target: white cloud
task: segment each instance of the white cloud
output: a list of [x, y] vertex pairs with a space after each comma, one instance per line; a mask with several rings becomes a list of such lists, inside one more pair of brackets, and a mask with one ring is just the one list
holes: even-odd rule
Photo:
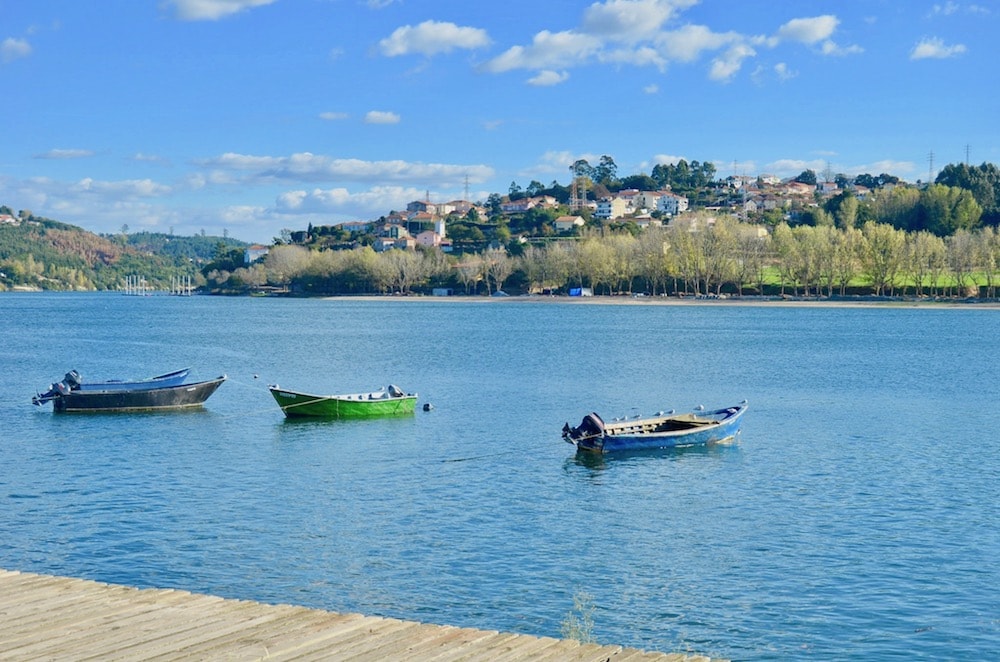
[[939, 14], [947, 16], [956, 13], [959, 9], [959, 5], [955, 2], [948, 1], [942, 5], [935, 4], [932, 9], [932, 14]]
[[15, 60], [29, 56], [33, 50], [27, 40], [8, 37], [0, 43], [0, 61], [6, 64]]
[[830, 38], [839, 24], [839, 19], [832, 15], [823, 15], [818, 17], [792, 19], [779, 28], [777, 35], [781, 40], [789, 40], [811, 45]]
[[599, 61], [606, 63], [625, 64], [630, 64], [638, 66], [646, 66], [651, 65], [656, 67], [662, 71], [666, 69], [667, 61], [655, 48], [648, 46], [643, 46], [638, 48], [628, 49], [617, 49], [599, 54]]
[[781, 81], [789, 80], [796, 77], [798, 73], [790, 69], [786, 63], [782, 62], [774, 65], [774, 72]]
[[213, 183], [212, 177], [218, 177], [218, 181], [235, 181], [230, 173], [246, 173], [241, 180], [292, 180], [304, 182], [357, 181], [370, 182], [410, 182], [415, 185], [461, 183], [467, 177], [474, 182], [488, 181], [493, 175], [493, 169], [484, 165], [430, 164], [398, 160], [386, 161], [366, 161], [358, 159], [340, 159], [304, 152], [285, 157], [270, 157], [227, 153], [199, 164], [214, 170], [209, 176], [208, 183]]
[[169, 165], [169, 160], [163, 157], [139, 152], [130, 157], [130, 160], [141, 163], [149, 163], [154, 164]]
[[842, 56], [861, 53], [865, 50], [858, 45], [842, 46], [831, 39], [840, 22], [836, 16], [830, 15], [822, 15], [817, 17], [793, 19], [781, 26], [774, 37], [764, 41], [773, 48], [783, 41], [790, 41], [812, 46], [818, 44], [821, 54], [829, 56]]
[[157, 183], [149, 179], [112, 181], [99, 181], [88, 177], [82, 179], [75, 184], [69, 187], [70, 191], [81, 193], [92, 193], [119, 198], [156, 197], [169, 194], [172, 189], [168, 186]]
[[807, 170], [812, 170], [819, 173], [827, 167], [828, 161], [821, 159], [806, 160], [796, 159], [780, 159], [764, 166], [764, 172], [784, 177], [795, 176]]
[[918, 170], [913, 162], [906, 161], [882, 160], [869, 164], [853, 167], [848, 171], [857, 174], [861, 174], [865, 173], [874, 174], [881, 174], [886, 173], [901, 177], [911, 175]]
[[331, 121], [335, 121], [347, 119], [349, 117], [347, 113], [339, 112], [335, 112], [329, 111], [320, 113], [319, 117], [324, 120]]
[[408, 203], [426, 196], [426, 191], [419, 188], [391, 186], [378, 186], [364, 191], [354, 192], [342, 187], [327, 189], [316, 188], [310, 191], [298, 190], [285, 192], [278, 196], [275, 204], [277, 212], [299, 214], [324, 213], [336, 213], [358, 217], [369, 217], [381, 215], [392, 209], [403, 209]]
[[654, 165], [675, 165], [682, 160], [687, 160], [684, 156], [661, 154], [656, 154], [652, 160]]
[[175, 14], [179, 19], [191, 21], [210, 20], [216, 20], [248, 9], [271, 4], [277, 0], [163, 0], [163, 6], [173, 6]]
[[542, 154], [537, 164], [518, 171], [517, 176], [523, 179], [532, 179], [543, 180], [552, 177], [563, 180], [569, 177], [569, 170], [573, 163], [580, 159], [584, 159], [593, 164], [598, 164], [600, 156], [595, 154], [582, 154], [561, 150], [551, 150]]
[[366, 113], [364, 121], [368, 124], [396, 124], [402, 120], [399, 115], [395, 113], [387, 111], [373, 111]]
[[943, 41], [939, 38], [925, 38], [915, 46], [910, 55], [910, 60], [929, 59], [927, 58], [940, 59], [951, 58], [966, 52], [966, 48], [963, 44], [949, 45], [945, 45]]
[[94, 152], [90, 150], [80, 149], [52, 149], [47, 152], [35, 155], [35, 158], [40, 159], [63, 160], [83, 158], [88, 158], [93, 156]]
[[857, 45], [841, 46], [830, 40], [826, 40], [821, 46], [821, 51], [824, 55], [837, 56], [843, 56], [857, 54], [864, 52], [863, 48]]
[[682, 28], [674, 31], [664, 33], [657, 38], [656, 45], [659, 51], [666, 57], [671, 60], [683, 62], [692, 62], [698, 59], [704, 51], [713, 51], [718, 50], [730, 44], [741, 41], [742, 37], [736, 33], [715, 33], [705, 26], [695, 25], [687, 25]]
[[379, 42], [380, 52], [389, 57], [418, 53], [429, 57], [441, 53], [447, 53], [457, 49], [474, 49], [484, 47], [491, 43], [485, 30], [471, 27], [461, 27], [449, 22], [440, 22], [428, 20], [416, 26], [409, 25], [398, 28], [388, 37]]
[[534, 86], [554, 86], [566, 81], [570, 77], [567, 71], [558, 72], [549, 70], [543, 70], [526, 82]]
[[655, 94], [659, 92], [659, 85], [655, 84], [650, 84], [643, 87], [643, 92], [647, 94]]
[[604, 36], [625, 41], [634, 41], [651, 38], [660, 30], [662, 25], [675, 16], [678, 10], [697, 4], [698, 0], [676, 0], [671, 2], [660, 0], [608, 0], [603, 3], [594, 3], [585, 11], [583, 19], [583, 31], [591, 34]]
[[[793, 19], [780, 26], [772, 37], [734, 32], [715, 32], [706, 25], [688, 24], [669, 30], [670, 23], [678, 23], [681, 12], [697, 4], [701, 0], [606, 0], [592, 3], [583, 13], [580, 28], [556, 32], [545, 30], [536, 33], [530, 45], [514, 45], [484, 64], [482, 70], [492, 73], [502, 73], [517, 69], [533, 70], [538, 74], [528, 79], [529, 84], [539, 85], [559, 82], [553, 72], [561, 71], [566, 75], [571, 68], [594, 63], [641, 66], [654, 66], [663, 73], [672, 62], [693, 63], [708, 53], [712, 55], [708, 77], [717, 82], [728, 82], [740, 72], [745, 61], [757, 56], [757, 47], [777, 47], [784, 42], [814, 47], [824, 55], [845, 55], [864, 52], [859, 46], [840, 46], [831, 39], [841, 21], [832, 14]], [[789, 71], [778, 71], [779, 78], [787, 79]]]
[[741, 40], [740, 36], [734, 32], [721, 33], [712, 31], [702, 25], [686, 25], [681, 29], [663, 33], [656, 39], [656, 47], [667, 59], [682, 62], [693, 62], [699, 58], [704, 51], [714, 51]]
[[743, 60], [756, 54], [753, 48], [746, 44], [735, 44], [723, 54], [712, 61], [710, 72], [710, 79], [722, 82], [727, 82], [733, 78], [737, 72], [738, 73], [742, 66]]
[[514, 46], [485, 65], [485, 69], [493, 73], [500, 73], [516, 69], [559, 69], [584, 63], [587, 59], [597, 53], [601, 46], [601, 41], [593, 36], [569, 31], [553, 33], [548, 31], [543, 31], [536, 34], [530, 46]]

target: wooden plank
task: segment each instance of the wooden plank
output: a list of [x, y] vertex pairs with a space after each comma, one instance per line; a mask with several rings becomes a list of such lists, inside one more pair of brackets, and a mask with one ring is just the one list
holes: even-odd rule
[[[204, 609], [223, 600], [210, 596], [179, 596], [180, 601], [170, 605], [155, 602], [143, 603], [134, 603], [126, 610], [109, 613], [97, 602], [86, 610], [97, 611], [98, 617], [91, 619], [83, 619], [61, 629], [57, 638], [46, 637], [16, 651], [18, 655], [65, 655], [74, 659], [105, 658], [107, 654], [116, 650], [137, 639], [141, 640], [146, 637], [148, 632], [161, 631], [175, 622], [177, 610], [190, 609]], [[83, 652], [89, 657], [80, 657]]]
[[115, 656], [149, 659], [164, 655], [175, 659], [184, 651], [194, 646], [203, 646], [209, 642], [215, 642], [235, 632], [272, 627], [277, 623], [293, 623], [299, 614], [275, 609], [267, 605], [249, 602], [239, 602], [234, 604], [227, 603], [224, 610], [216, 610], [206, 613], [201, 610], [188, 610], [184, 613], [178, 613], [165, 620], [159, 627], [144, 626], [134, 639], [120, 642], [113, 652], [96, 649], [91, 657], [105, 659]]
[[[154, 596], [156, 600], [122, 600], [115, 597], [115, 592], [135, 598], [134, 589], [129, 590], [112, 591], [102, 597], [90, 597], [82, 596], [75, 606], [68, 605], [54, 614], [50, 618], [46, 618], [44, 610], [29, 619], [4, 621], [0, 646], [0, 652], [22, 649], [33, 643], [37, 646], [38, 632], [60, 632], [60, 639], [69, 639], [76, 633], [85, 634], [95, 627], [101, 627], [102, 623], [113, 622], [122, 617], [142, 611], [147, 612], [161, 610], [165, 607], [177, 602], [188, 600], [189, 596], [171, 593]], [[22, 599], [29, 600], [31, 596], [27, 596]], [[9, 624], [13, 628], [8, 632]]]
[[[514, 641], [524, 638], [524, 634], [514, 634], [510, 632], [500, 632], [487, 639], [477, 642], [477, 647], [461, 657], [463, 662], [492, 662], [502, 652], [508, 650]], [[455, 659], [450, 650], [443, 653], [444, 659], [434, 658], [435, 662], [445, 662], [449, 659]]]
[[415, 641], [398, 655], [396, 662], [437, 662], [441, 656], [456, 651], [465, 651], [465, 658], [471, 658], [472, 652], [488, 645], [499, 637], [508, 637], [517, 635], [509, 635], [492, 631], [478, 630], [470, 628], [454, 628], [446, 626], [435, 626], [423, 634], [419, 641]]
[[226, 649], [226, 657], [233, 659], [243, 659], [248, 655], [259, 657], [263, 655], [269, 660], [277, 660], [294, 659], [297, 646], [304, 639], [324, 638], [329, 642], [330, 650], [335, 650], [337, 641], [345, 639], [380, 619], [376, 617], [362, 616], [342, 621], [336, 621], [331, 618], [332, 614], [325, 612], [317, 612], [324, 617], [316, 621], [296, 623], [292, 626], [276, 632], [260, 631], [248, 632], [240, 642]]
[[[202, 638], [174, 648], [165, 647], [144, 659], [150, 660], [186, 658], [191, 659], [204, 659], [210, 657], [233, 657], [244, 651], [251, 656], [255, 650], [258, 656], [273, 657], [271, 648], [277, 648], [280, 637], [299, 636], [303, 628], [310, 627], [297, 613], [277, 609], [269, 605], [262, 605], [267, 609], [266, 616], [231, 622], [227, 626], [218, 628]], [[333, 618], [323, 619], [322, 629], [334, 631], [339, 627], [347, 627], [364, 617], [359, 614], [332, 614]]]
[[[372, 632], [372, 636], [356, 641], [351, 645], [344, 648], [338, 648], [338, 655], [343, 655], [345, 659], [355, 661], [362, 657], [375, 655], [375, 659], [386, 660], [395, 659], [395, 653], [412, 636], [428, 626], [419, 623], [404, 621], [399, 621], [390, 627], [384, 627]], [[300, 647], [298, 659], [307, 662], [313, 661], [322, 662], [329, 659], [329, 651], [324, 642], [316, 641]]]
[[398, 619], [329, 612], [290, 605], [268, 605], [250, 601], [230, 600], [176, 590], [142, 589], [0, 569], [0, 661], [15, 662], [43, 659], [105, 662], [195, 659], [324, 661], [330, 659], [350, 659], [359, 662], [378, 662], [386, 658], [401, 662], [448, 662], [452, 660], [500, 662], [527, 659], [586, 662], [711, 662], [701, 655], [666, 654], [552, 638], [417, 623]]
[[224, 657], [231, 659], [258, 659], [267, 656], [269, 638], [281, 636], [298, 636], [301, 631], [323, 621], [323, 615], [307, 609], [284, 606], [272, 607], [270, 617], [260, 617], [250, 612], [238, 613], [227, 610], [222, 614], [223, 618], [213, 627], [176, 627], [166, 636], [151, 639], [132, 649], [138, 654], [135, 659], [177, 659], [181, 657], [189, 659]]

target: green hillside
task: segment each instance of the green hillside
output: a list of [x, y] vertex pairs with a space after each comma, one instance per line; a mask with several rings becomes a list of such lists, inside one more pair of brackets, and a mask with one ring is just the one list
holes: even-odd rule
[[15, 213], [8, 207], [0, 206], [0, 291], [18, 288], [68, 291], [113, 290], [123, 287], [128, 277], [137, 276], [145, 279], [147, 286], [153, 289], [169, 289], [172, 282], [181, 278], [197, 287], [205, 283], [199, 269], [221, 252], [245, 246], [245, 242], [219, 237], [206, 236], [180, 237], [157, 233], [98, 235], [75, 226], [23, 212]]

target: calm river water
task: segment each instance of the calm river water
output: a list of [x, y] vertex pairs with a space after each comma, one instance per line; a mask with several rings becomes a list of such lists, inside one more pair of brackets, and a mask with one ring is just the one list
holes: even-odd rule
[[[1000, 311], [976, 309], [611, 305], [506, 301], [317, 300], [11, 293], [0, 296], [0, 567], [148, 587], [172, 587], [230, 597], [557, 637], [577, 597], [591, 596], [596, 640], [664, 651], [691, 651], [741, 660], [862, 658], [996, 659], [1000, 653], [1000, 438], [996, 360]], [[559, 430], [593, 409], [608, 416], [728, 404], [750, 400], [741, 440], [733, 446], [596, 459], [578, 458]], [[58, 415], [30, 404], [31, 395], [75, 367], [87, 378], [139, 377], [187, 366], [196, 378], [230, 377], [201, 411], [132, 415]], [[421, 395], [415, 416], [362, 422], [287, 422], [266, 390], [267, 383], [324, 393], [369, 390], [392, 382]]]

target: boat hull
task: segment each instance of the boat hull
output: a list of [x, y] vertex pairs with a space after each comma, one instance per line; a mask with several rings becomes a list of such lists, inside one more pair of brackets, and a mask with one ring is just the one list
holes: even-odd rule
[[596, 414], [588, 415], [578, 428], [564, 427], [563, 437], [582, 451], [604, 453], [622, 451], [676, 448], [726, 443], [735, 439], [740, 432], [742, 417], [748, 405], [744, 402], [736, 406], [717, 410], [678, 415], [642, 418], [605, 424]]
[[417, 394], [405, 394], [395, 398], [383, 392], [375, 393], [325, 396], [302, 393], [270, 386], [270, 392], [279, 406], [287, 417], [319, 417], [345, 419], [372, 418], [413, 414], [417, 398]]
[[225, 375], [213, 380], [154, 389], [131, 390], [83, 391], [71, 391], [65, 394], [58, 394], [52, 398], [54, 411], [61, 413], [86, 412], [115, 412], [182, 409], [202, 406], [207, 399], [214, 393], [225, 380]]
[[186, 368], [180, 370], [140, 380], [111, 380], [99, 382], [84, 382], [77, 371], [72, 370], [66, 374], [63, 381], [50, 385], [48, 392], [36, 394], [32, 400], [34, 404], [41, 405], [69, 392], [128, 391], [148, 390], [181, 385], [185, 381], [190, 369]]

